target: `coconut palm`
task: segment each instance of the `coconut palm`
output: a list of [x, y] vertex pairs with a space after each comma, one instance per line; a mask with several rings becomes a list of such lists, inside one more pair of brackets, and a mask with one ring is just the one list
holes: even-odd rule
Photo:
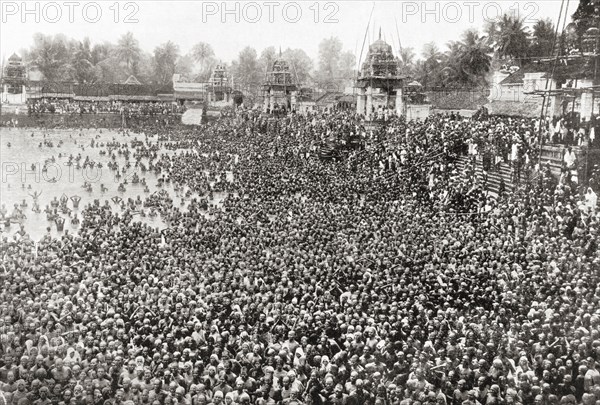
[[86, 37], [83, 41], [73, 45], [71, 64], [73, 68], [73, 73], [75, 80], [79, 83], [89, 83], [94, 82], [96, 78], [95, 76], [93, 60], [89, 38]]
[[199, 76], [203, 79], [207, 79], [211, 72], [215, 54], [213, 49], [210, 44], [203, 42], [198, 42], [192, 49], [191, 54], [195, 61], [200, 64], [200, 74]]
[[459, 41], [449, 41], [446, 45], [448, 49], [443, 56], [443, 63], [444, 67], [442, 70], [442, 81], [444, 84], [461, 81], [461, 60], [463, 52], [463, 44]]
[[127, 68], [129, 72], [131, 72], [132, 66], [139, 61], [141, 53], [138, 40], [134, 38], [133, 33], [129, 32], [122, 36], [119, 40], [117, 44], [116, 50], [116, 54], [118, 58], [121, 62], [125, 62]]
[[520, 19], [515, 16], [512, 16], [505, 14], [498, 23], [497, 38], [495, 44], [496, 50], [501, 58], [510, 58], [521, 63], [527, 56], [529, 47], [529, 35], [527, 27], [524, 24], [524, 20]]
[[156, 47], [154, 51], [154, 63], [155, 81], [160, 84], [165, 84], [169, 82], [175, 72], [176, 67], [176, 63], [179, 57], [179, 47], [171, 41], [167, 41], [167, 42]]
[[485, 81], [485, 75], [490, 71], [491, 65], [490, 47], [488, 45], [487, 37], [479, 35], [476, 30], [467, 30], [463, 36], [463, 40], [461, 44], [461, 53], [459, 65], [463, 82], [475, 84], [481, 81]]
[[72, 71], [71, 66], [71, 43], [64, 35], [60, 34], [54, 36], [37, 33], [34, 36], [34, 43], [30, 50], [26, 55], [26, 61], [32, 66], [37, 67], [47, 81], [55, 81], [70, 80]]
[[550, 19], [543, 19], [537, 21], [533, 28], [532, 41], [530, 47], [530, 55], [536, 57], [551, 57], [552, 55], [555, 38], [555, 27]]
[[440, 80], [441, 70], [442, 69], [441, 62], [443, 58], [443, 54], [439, 50], [437, 46], [433, 41], [424, 45], [422, 53], [423, 61], [422, 66], [418, 66], [418, 70], [422, 76], [418, 79], [423, 85], [425, 87], [438, 85]]

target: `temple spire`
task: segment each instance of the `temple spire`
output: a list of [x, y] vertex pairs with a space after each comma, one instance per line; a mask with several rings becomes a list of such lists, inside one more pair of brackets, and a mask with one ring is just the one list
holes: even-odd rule
[[381, 26], [379, 29], [379, 40], [381, 40]]
[[279, 55], [281, 58], [282, 55], [281, 46], [279, 46]]

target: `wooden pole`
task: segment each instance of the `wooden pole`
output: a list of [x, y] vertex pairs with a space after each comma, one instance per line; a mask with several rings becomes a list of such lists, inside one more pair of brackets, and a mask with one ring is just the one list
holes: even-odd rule
[[538, 177], [541, 179], [541, 174], [542, 170], [541, 165], [542, 149], [543, 139], [542, 124], [544, 120], [544, 107], [546, 99], [546, 95], [544, 93], [543, 98], [540, 119], [538, 131], [538, 141], [539, 145], [538, 162], [538, 170], [540, 174]]

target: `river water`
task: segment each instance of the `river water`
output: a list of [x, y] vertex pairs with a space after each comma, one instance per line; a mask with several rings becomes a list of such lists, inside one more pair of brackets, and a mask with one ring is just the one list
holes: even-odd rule
[[[145, 137], [139, 134], [125, 134], [103, 129], [68, 130], [64, 129], [51, 130], [10, 128], [0, 128], [0, 202], [9, 217], [13, 214], [15, 203], [27, 217], [22, 221], [25, 230], [33, 240], [39, 240], [47, 231], [50, 226], [53, 237], [60, 235], [54, 222], [48, 220], [44, 209], [55, 198], [60, 199], [63, 194], [68, 197], [77, 196], [81, 197], [78, 210], [74, 208], [71, 199], [67, 206], [77, 214], [88, 204], [99, 198], [102, 205], [106, 199], [114, 209], [119, 210], [111, 201], [111, 197], [118, 196], [125, 200], [130, 197], [135, 199], [139, 195], [141, 199], [160, 189], [167, 190], [178, 206], [181, 199], [171, 185], [158, 186], [158, 176], [149, 171], [143, 173], [137, 169], [140, 177], [145, 179], [150, 192], [145, 193], [143, 184], [131, 184], [131, 169], [126, 173], [130, 181], [124, 192], [118, 191], [119, 183], [124, 180], [115, 177], [115, 172], [106, 167], [111, 158], [108, 154], [102, 155], [100, 151], [107, 151], [106, 147], [91, 147], [92, 139], [97, 143], [117, 142], [128, 143], [132, 152], [131, 143], [135, 139], [143, 141]], [[67, 165], [70, 156], [82, 155], [81, 164], [87, 157], [94, 162], [102, 164], [102, 168], [77, 169], [74, 165]], [[142, 217], [138, 215], [135, 220], [140, 220], [160, 229], [166, 227], [159, 217]], [[40, 193], [38, 203], [43, 212], [37, 213], [32, 210], [34, 200], [31, 194]], [[13, 235], [20, 227], [18, 223], [12, 223], [10, 227], [2, 229], [4, 234]], [[72, 224], [66, 215], [61, 215], [66, 219], [65, 230], [76, 233], [78, 226]], [[126, 161], [125, 156], [115, 155], [120, 167], [124, 167]], [[224, 196], [216, 194], [213, 203], [219, 204]], [[91, 183], [92, 188], [89, 192], [83, 188], [85, 182]], [[192, 195], [180, 209], [185, 210], [189, 200], [198, 196]], [[176, 152], [162, 149], [160, 153], [172, 154]], [[157, 137], [147, 138], [153, 143], [157, 143]], [[44, 141], [51, 142], [53, 146], [44, 146]], [[141, 162], [148, 166], [148, 160], [143, 158]], [[134, 158], [130, 156], [130, 162], [135, 163]], [[42, 171], [45, 163], [48, 171]], [[101, 185], [105, 187], [105, 191], [101, 191]], [[24, 200], [26, 205], [21, 206]]]

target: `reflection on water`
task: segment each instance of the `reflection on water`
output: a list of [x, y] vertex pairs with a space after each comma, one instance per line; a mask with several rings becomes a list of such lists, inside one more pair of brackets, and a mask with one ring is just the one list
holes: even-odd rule
[[[88, 204], [98, 199], [102, 205], [106, 200], [116, 211], [121, 209], [110, 200], [117, 195], [125, 201], [129, 198], [136, 199], [139, 195], [142, 200], [149, 195], [161, 189], [166, 190], [180, 210], [185, 212], [190, 199], [199, 197], [194, 194], [185, 199], [184, 205], [180, 205], [183, 193], [177, 193], [171, 184], [158, 187], [159, 177], [152, 171], [143, 172], [138, 168], [130, 167], [125, 176], [130, 180], [123, 191], [119, 191], [119, 185], [124, 178], [116, 178], [115, 173], [106, 166], [113, 159], [106, 152], [107, 148], [98, 145], [110, 142], [127, 143], [132, 153], [131, 142], [135, 140], [144, 141], [146, 136], [138, 134], [128, 135], [107, 130], [53, 130], [0, 128], [0, 160], [1, 164], [0, 201], [8, 216], [13, 214], [15, 203], [21, 208], [26, 217], [23, 223], [25, 230], [35, 240], [39, 240], [47, 231], [50, 226], [52, 236], [59, 235], [54, 222], [48, 221], [44, 208], [55, 198], [59, 199], [64, 195], [68, 197], [77, 196], [81, 197], [78, 210], [74, 208], [70, 199], [67, 206], [77, 214]], [[87, 157], [91, 161], [102, 164], [102, 169], [97, 166], [83, 170], [73, 165], [68, 165], [70, 155], [81, 155], [81, 164]], [[166, 226], [159, 217], [143, 217], [136, 215], [134, 220], [145, 222], [152, 226], [162, 229]], [[149, 190], [145, 193], [143, 184], [132, 184], [131, 179], [136, 172], [140, 179], [145, 178]], [[41, 193], [37, 201], [43, 212], [37, 213], [32, 210], [34, 200], [32, 194]], [[78, 227], [71, 224], [67, 215], [62, 215], [66, 220], [64, 229], [75, 233]], [[219, 206], [225, 196], [221, 193], [215, 193], [212, 203]], [[127, 161], [125, 156], [115, 153], [119, 167], [124, 167]], [[19, 224], [13, 223], [9, 229], [3, 229], [5, 233], [12, 234], [19, 230]], [[157, 137], [149, 137], [147, 141], [157, 144]], [[172, 154], [176, 152], [162, 149], [159, 153]], [[148, 167], [148, 158], [142, 158], [141, 162]], [[83, 187], [86, 181], [91, 187], [88, 191]], [[91, 147], [92, 139], [96, 143], [96, 147]], [[44, 142], [52, 143], [52, 146], [45, 146]], [[135, 159], [130, 156], [130, 163], [134, 163]], [[47, 171], [42, 169], [46, 163]]]

